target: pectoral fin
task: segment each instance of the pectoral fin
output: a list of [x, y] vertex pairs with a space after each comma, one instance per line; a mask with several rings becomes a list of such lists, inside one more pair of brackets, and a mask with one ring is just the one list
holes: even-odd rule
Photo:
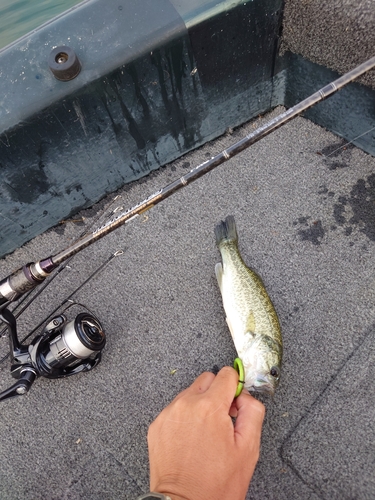
[[222, 293], [222, 283], [223, 271], [223, 267], [221, 263], [217, 263], [215, 266], [215, 272], [218, 283], [219, 288]]
[[232, 326], [228, 317], [226, 317], [226, 321], [232, 337], [232, 338], [234, 342], [234, 334]]

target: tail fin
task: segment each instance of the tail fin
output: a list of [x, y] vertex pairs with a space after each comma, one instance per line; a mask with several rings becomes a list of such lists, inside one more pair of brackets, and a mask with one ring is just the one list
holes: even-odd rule
[[218, 247], [223, 241], [237, 243], [238, 239], [235, 220], [233, 216], [227, 216], [225, 220], [220, 222], [215, 228], [216, 245], [217, 243]]

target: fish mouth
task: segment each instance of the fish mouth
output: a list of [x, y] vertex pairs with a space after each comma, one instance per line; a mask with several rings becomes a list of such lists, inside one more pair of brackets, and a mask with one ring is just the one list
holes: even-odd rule
[[261, 394], [265, 394], [269, 395], [273, 397], [276, 389], [275, 385], [268, 380], [262, 377], [257, 377], [253, 384], [250, 386], [249, 391], [252, 392]]
[[251, 386], [249, 390], [251, 392], [261, 394], [265, 394], [269, 395], [273, 397], [275, 393], [275, 389], [273, 386], [269, 385], [264, 385], [260, 386]]

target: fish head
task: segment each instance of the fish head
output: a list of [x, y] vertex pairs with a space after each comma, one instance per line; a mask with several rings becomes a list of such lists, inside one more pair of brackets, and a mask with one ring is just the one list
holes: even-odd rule
[[278, 342], [267, 336], [258, 334], [260, 335], [254, 335], [254, 339], [243, 354], [241, 358], [243, 362], [245, 373], [245, 388], [252, 392], [273, 395], [279, 383], [281, 371], [282, 348]]

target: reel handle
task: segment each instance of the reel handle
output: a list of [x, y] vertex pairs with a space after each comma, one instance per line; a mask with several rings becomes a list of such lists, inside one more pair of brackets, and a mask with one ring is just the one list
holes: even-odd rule
[[17, 396], [21, 396], [27, 393], [30, 389], [32, 385], [36, 378], [36, 374], [34, 370], [30, 367], [25, 367], [22, 373], [21, 377], [17, 382], [7, 389], [0, 393], [0, 401], [12, 398]]

